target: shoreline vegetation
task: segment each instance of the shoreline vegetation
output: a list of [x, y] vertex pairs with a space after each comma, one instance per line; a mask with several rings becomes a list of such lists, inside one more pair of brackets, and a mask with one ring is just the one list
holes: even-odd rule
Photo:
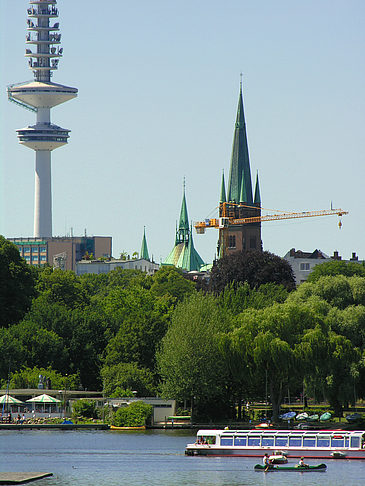
[[[249, 251], [216, 261], [209, 278], [189, 275], [171, 266], [162, 266], [152, 277], [138, 270], [116, 270], [107, 274], [77, 276], [74, 272], [57, 269], [29, 267], [15, 246], [0, 235], [0, 283], [0, 312], [0, 385], [4, 390], [37, 388], [47, 382], [45, 389], [56, 389], [61, 402], [68, 402], [67, 392], [74, 390], [99, 390], [103, 397], [143, 397], [154, 396], [176, 400], [179, 409], [188, 410], [193, 423], [232, 424], [266, 419], [277, 424], [281, 413], [299, 402], [306, 409], [322, 402], [336, 419], [343, 418], [345, 410], [356, 410], [356, 404], [365, 399], [365, 265], [336, 261], [317, 265], [306, 282], [295, 288], [291, 268], [286, 261], [267, 252]], [[150, 411], [121, 408], [106, 419], [118, 426], [143, 425], [148, 423]], [[83, 410], [75, 411], [75, 417], [101, 418], [97, 411], [83, 402]], [[259, 417], [246, 403], [269, 403], [265, 415]]]

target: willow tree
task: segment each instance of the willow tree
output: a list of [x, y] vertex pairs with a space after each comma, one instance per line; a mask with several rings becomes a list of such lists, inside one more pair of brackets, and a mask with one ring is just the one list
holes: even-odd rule
[[202, 410], [207, 403], [219, 399], [225, 388], [224, 361], [218, 345], [218, 334], [226, 329], [227, 324], [214, 296], [197, 293], [192, 295], [177, 306], [172, 316], [171, 323], [165, 336], [162, 340], [161, 347], [157, 355], [157, 363], [162, 382], [162, 392], [164, 396], [175, 398], [181, 401], [191, 401]]

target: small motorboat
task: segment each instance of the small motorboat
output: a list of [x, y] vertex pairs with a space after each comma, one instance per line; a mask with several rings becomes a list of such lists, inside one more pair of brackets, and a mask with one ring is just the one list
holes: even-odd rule
[[282, 418], [280, 419], [284, 420], [288, 421], [295, 418], [296, 414], [296, 412], [288, 412], [283, 414], [278, 418]]
[[320, 464], [311, 466], [310, 465], [306, 466], [301, 466], [297, 465], [287, 466], [275, 465], [267, 467], [263, 465], [259, 464], [255, 465], [254, 468], [255, 471], [263, 471], [267, 472], [280, 471], [295, 471], [299, 472], [320, 471], [326, 471], [327, 466], [323, 463]]
[[319, 419], [319, 415], [317, 414], [312, 414], [314, 415], [310, 415], [307, 419], [309, 421], [318, 421]]
[[346, 416], [346, 418], [347, 422], [351, 423], [359, 421], [362, 417], [360, 414], [355, 412], [355, 413]]
[[320, 417], [320, 421], [327, 421], [331, 419], [332, 415], [330, 412], [327, 412], [323, 413]]
[[308, 413], [304, 412], [297, 414], [296, 416], [296, 420], [300, 420], [299, 421], [303, 420], [307, 420], [309, 416]]
[[347, 455], [345, 452], [341, 451], [335, 451], [331, 452], [330, 456], [335, 459], [345, 459]]
[[288, 460], [285, 453], [281, 451], [275, 451], [273, 455], [269, 456], [269, 460], [271, 464], [285, 464], [289, 461]]

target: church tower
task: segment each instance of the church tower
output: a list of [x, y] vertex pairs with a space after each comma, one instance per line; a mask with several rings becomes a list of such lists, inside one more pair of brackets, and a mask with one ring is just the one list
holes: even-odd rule
[[185, 271], [199, 271], [204, 262], [194, 247], [192, 229], [189, 224], [187, 207], [185, 193], [185, 181], [181, 208], [179, 222], [176, 228], [175, 241], [174, 247], [162, 265], [173, 265]]
[[221, 227], [219, 231], [218, 254], [220, 256], [253, 249], [262, 250], [261, 231], [261, 223], [253, 223], [241, 225], [237, 224], [233, 225], [224, 225], [224, 218], [242, 219], [261, 215], [261, 200], [258, 175], [256, 177], [255, 193], [253, 198], [250, 164], [243, 104], [242, 87], [242, 82], [241, 80], [232, 151], [228, 187], [227, 193], [225, 189], [224, 175], [223, 174], [219, 207], [219, 217], [223, 218]]

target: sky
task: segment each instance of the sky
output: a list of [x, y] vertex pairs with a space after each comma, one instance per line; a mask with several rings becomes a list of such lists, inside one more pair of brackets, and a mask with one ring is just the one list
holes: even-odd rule
[[[339, 230], [337, 216], [266, 222], [262, 224], [263, 248], [282, 257], [291, 248], [307, 251], [319, 249], [331, 256], [337, 250], [345, 260], [355, 251], [360, 259], [365, 259], [365, 136], [365, 62], [365, 2], [361, 0], [239, 0], [131, 1], [58, 0], [63, 55], [52, 81], [79, 88], [77, 98], [52, 109], [52, 122], [71, 131], [69, 144], [52, 152], [53, 236], [80, 235], [113, 236], [113, 256], [140, 251], [144, 225], [150, 255], [158, 263], [166, 258], [174, 245], [176, 221], [179, 217], [185, 177], [189, 219], [193, 222], [217, 215], [222, 169], [228, 178], [241, 72], [252, 180], [259, 172], [262, 206], [269, 209], [293, 212], [337, 208], [349, 211], [342, 219], [343, 227]], [[0, 177], [0, 233], [7, 237], [33, 236], [34, 174], [34, 152], [18, 144], [15, 130], [35, 123], [35, 114], [7, 101], [6, 85], [32, 80], [33, 76], [24, 57], [28, 0], [0, 0]], [[194, 234], [194, 245], [204, 261], [211, 262], [216, 252], [217, 230], [211, 229], [204, 235]]]

